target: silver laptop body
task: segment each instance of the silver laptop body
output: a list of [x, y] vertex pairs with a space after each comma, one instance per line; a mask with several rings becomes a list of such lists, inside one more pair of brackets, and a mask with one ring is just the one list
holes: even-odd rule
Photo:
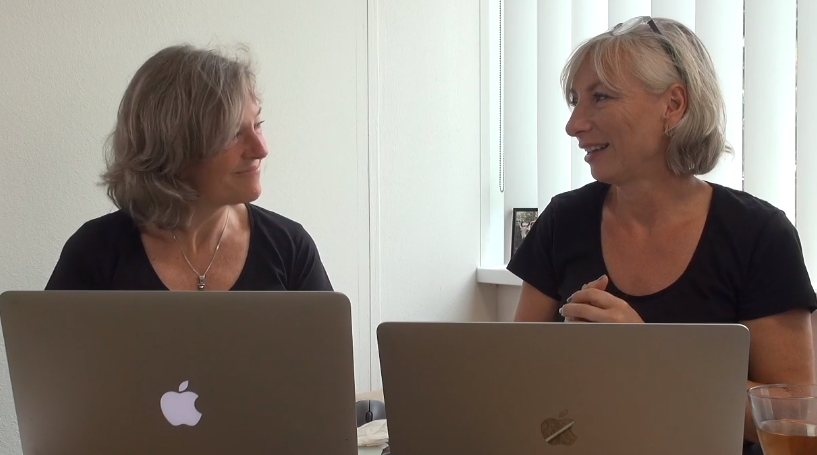
[[77, 455], [100, 454], [281, 454], [357, 454], [351, 313], [349, 300], [341, 293], [315, 292], [142, 292], [26, 291], [0, 294], [0, 316], [24, 455], [53, 454]]
[[749, 330], [741, 325], [684, 325], [521, 323], [395, 323], [382, 323], [377, 331], [391, 449], [394, 454], [452, 455], [547, 454], [582, 455], [740, 455], [742, 448], [746, 400]]

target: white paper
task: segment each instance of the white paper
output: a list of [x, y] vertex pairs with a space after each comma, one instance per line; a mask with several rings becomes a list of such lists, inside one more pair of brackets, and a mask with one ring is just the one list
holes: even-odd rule
[[387, 424], [385, 419], [375, 420], [363, 425], [357, 429], [358, 445], [360, 447], [379, 447], [387, 445], [388, 441], [388, 433]]

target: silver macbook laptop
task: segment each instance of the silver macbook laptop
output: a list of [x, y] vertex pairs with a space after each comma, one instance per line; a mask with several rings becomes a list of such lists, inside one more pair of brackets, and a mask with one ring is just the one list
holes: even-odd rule
[[0, 315], [24, 454], [142, 454], [236, 454], [240, 453], [333, 454], [357, 454], [354, 376], [350, 302], [340, 293], [296, 292], [125, 292], [31, 291], [0, 294]]
[[451, 455], [542, 454], [588, 455], [611, 454], [642, 455], [740, 454], [742, 450], [749, 344], [748, 328], [740, 325], [703, 325], [468, 323], [382, 323], [377, 330], [391, 450], [396, 454]]

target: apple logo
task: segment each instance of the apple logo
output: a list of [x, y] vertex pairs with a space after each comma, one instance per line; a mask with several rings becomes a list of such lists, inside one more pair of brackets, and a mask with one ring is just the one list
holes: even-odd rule
[[579, 437], [571, 430], [575, 422], [572, 418], [567, 417], [568, 411], [566, 408], [560, 413], [558, 418], [548, 418], [543, 421], [540, 428], [543, 437], [548, 444], [553, 445], [561, 445], [570, 446], [576, 442]]
[[203, 415], [195, 408], [195, 402], [198, 398], [197, 394], [191, 391], [186, 391], [190, 381], [184, 381], [179, 387], [178, 392], [174, 391], [168, 391], [161, 397], [160, 404], [161, 410], [165, 417], [171, 425], [176, 426], [182, 425], [195, 426]]

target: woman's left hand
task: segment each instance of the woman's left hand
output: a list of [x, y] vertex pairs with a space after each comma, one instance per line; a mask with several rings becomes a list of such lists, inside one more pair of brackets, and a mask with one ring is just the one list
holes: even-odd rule
[[605, 291], [609, 280], [604, 274], [602, 277], [584, 286], [570, 297], [567, 302], [559, 311], [566, 321], [574, 321], [608, 323], [640, 323], [644, 322], [635, 310], [625, 301], [616, 297]]

